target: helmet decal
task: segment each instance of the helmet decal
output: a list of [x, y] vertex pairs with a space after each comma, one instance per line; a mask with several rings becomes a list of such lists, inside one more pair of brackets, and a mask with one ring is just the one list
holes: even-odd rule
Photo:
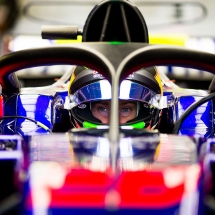
[[163, 91], [162, 86], [161, 78], [158, 71], [156, 67], [154, 67], [156, 72], [155, 76], [154, 76], [159, 85], [159, 86], [161, 90], [161, 95], [163, 95]]
[[69, 82], [68, 91], [68, 95], [70, 95], [70, 89], [73, 82], [75, 78], [75, 72], [74, 74], [75, 67], [72, 72], [72, 74]]

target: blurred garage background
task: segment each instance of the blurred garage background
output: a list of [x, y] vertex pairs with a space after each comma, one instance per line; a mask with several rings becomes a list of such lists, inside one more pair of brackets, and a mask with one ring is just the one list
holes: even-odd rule
[[[67, 41], [49, 40], [43, 40], [41, 37], [41, 25], [75, 25], [81, 30], [83, 27], [88, 15], [94, 6], [101, 1], [79, 0], [0, 0], [0, 55], [8, 54], [7, 53], [23, 49], [66, 43], [77, 42], [81, 42], [81, 36], [76, 40]], [[132, 2], [137, 6], [143, 15], [148, 26], [149, 40], [151, 44], [168, 44], [182, 46], [194, 49], [198, 49], [208, 52], [215, 53], [215, 17], [214, 12], [215, 4], [215, 0], [180, 0], [176, 1], [170, 0], [147, 0], [133, 0]], [[184, 87], [203, 89], [207, 89], [212, 78], [211, 74], [191, 69], [172, 67], [160, 67], [159, 70], [167, 74], [171, 80]], [[52, 83], [65, 73], [66, 67], [61, 66], [49, 69], [45, 67], [41, 68], [24, 70], [17, 73], [23, 87], [36, 86], [43, 86]]]

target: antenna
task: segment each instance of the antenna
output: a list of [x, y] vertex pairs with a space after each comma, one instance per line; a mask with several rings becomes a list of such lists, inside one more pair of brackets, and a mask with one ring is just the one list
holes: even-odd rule
[[43, 27], [42, 25], [41, 33], [42, 39], [77, 39], [78, 34], [79, 35], [82, 35], [82, 30], [79, 30], [77, 26], [59, 26], [53, 25], [55, 26], [49, 25], [44, 25]]

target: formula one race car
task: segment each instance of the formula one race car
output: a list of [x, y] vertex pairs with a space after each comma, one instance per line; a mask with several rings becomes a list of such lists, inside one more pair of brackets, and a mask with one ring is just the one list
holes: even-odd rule
[[[215, 54], [171, 46], [157, 45], [149, 45], [147, 39], [147, 28], [143, 18], [136, 7], [128, 1], [104, 1], [97, 5], [89, 16], [82, 33], [83, 37], [83, 43], [64, 46], [58, 46], [30, 49], [14, 52], [0, 58], [0, 82], [2, 89], [0, 104], [1, 129], [0, 144], [0, 166], [1, 170], [0, 185], [0, 214], [143, 214], [215, 214], [215, 190], [214, 176], [215, 172], [214, 141], [214, 81], [210, 85], [209, 90], [196, 90], [180, 88], [169, 80], [164, 74], [160, 74], [163, 88], [157, 93], [153, 76], [147, 73], [147, 69], [163, 65], [169, 65], [192, 68], [215, 73]], [[15, 72], [25, 68], [57, 65], [70, 65], [68, 72], [59, 80], [51, 86], [30, 88], [21, 88]], [[153, 112], [159, 119], [159, 124], [155, 123], [155, 129], [146, 128], [139, 123], [120, 124], [119, 111], [120, 99], [132, 99], [136, 101], [144, 100], [144, 108], [159, 110]], [[97, 98], [105, 98], [111, 99], [109, 115], [109, 123], [96, 125], [92, 123], [82, 122], [83, 126], [76, 128], [72, 110], [74, 106], [86, 111], [85, 102]], [[101, 93], [102, 84], [89, 83], [87, 74], [92, 75], [96, 79], [107, 80], [111, 87], [111, 97], [106, 97], [108, 84]], [[76, 76], [81, 75], [77, 81], [71, 80], [74, 70], [74, 65], [83, 66], [88, 69]], [[144, 69], [145, 73], [144, 80], [137, 71]], [[80, 86], [80, 90], [70, 94], [75, 87]], [[55, 32], [49, 32], [49, 36], [57, 37]], [[120, 13], [121, 19], [112, 19]], [[69, 37], [71, 32], [64, 33], [64, 37]], [[145, 81], [145, 87], [137, 84]], [[81, 76], [88, 85], [83, 85]], [[139, 75], [135, 82], [134, 73]], [[126, 85], [122, 89], [122, 83], [131, 83]], [[113, 27], [109, 28], [112, 23]]]

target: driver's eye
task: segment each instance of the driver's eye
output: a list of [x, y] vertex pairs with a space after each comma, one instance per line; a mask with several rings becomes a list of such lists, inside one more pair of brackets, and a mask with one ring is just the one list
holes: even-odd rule
[[122, 116], [126, 116], [131, 115], [129, 114], [133, 111], [132, 108], [126, 107], [127, 108], [122, 108], [120, 111], [120, 115]]
[[131, 108], [125, 108], [121, 109], [121, 112], [130, 112], [131, 110]]
[[108, 112], [109, 110], [107, 108], [103, 107], [98, 107], [98, 110], [104, 112]]
[[101, 106], [97, 107], [97, 109], [98, 113], [102, 115], [103, 116], [107, 117], [109, 114], [109, 109], [105, 107]]

